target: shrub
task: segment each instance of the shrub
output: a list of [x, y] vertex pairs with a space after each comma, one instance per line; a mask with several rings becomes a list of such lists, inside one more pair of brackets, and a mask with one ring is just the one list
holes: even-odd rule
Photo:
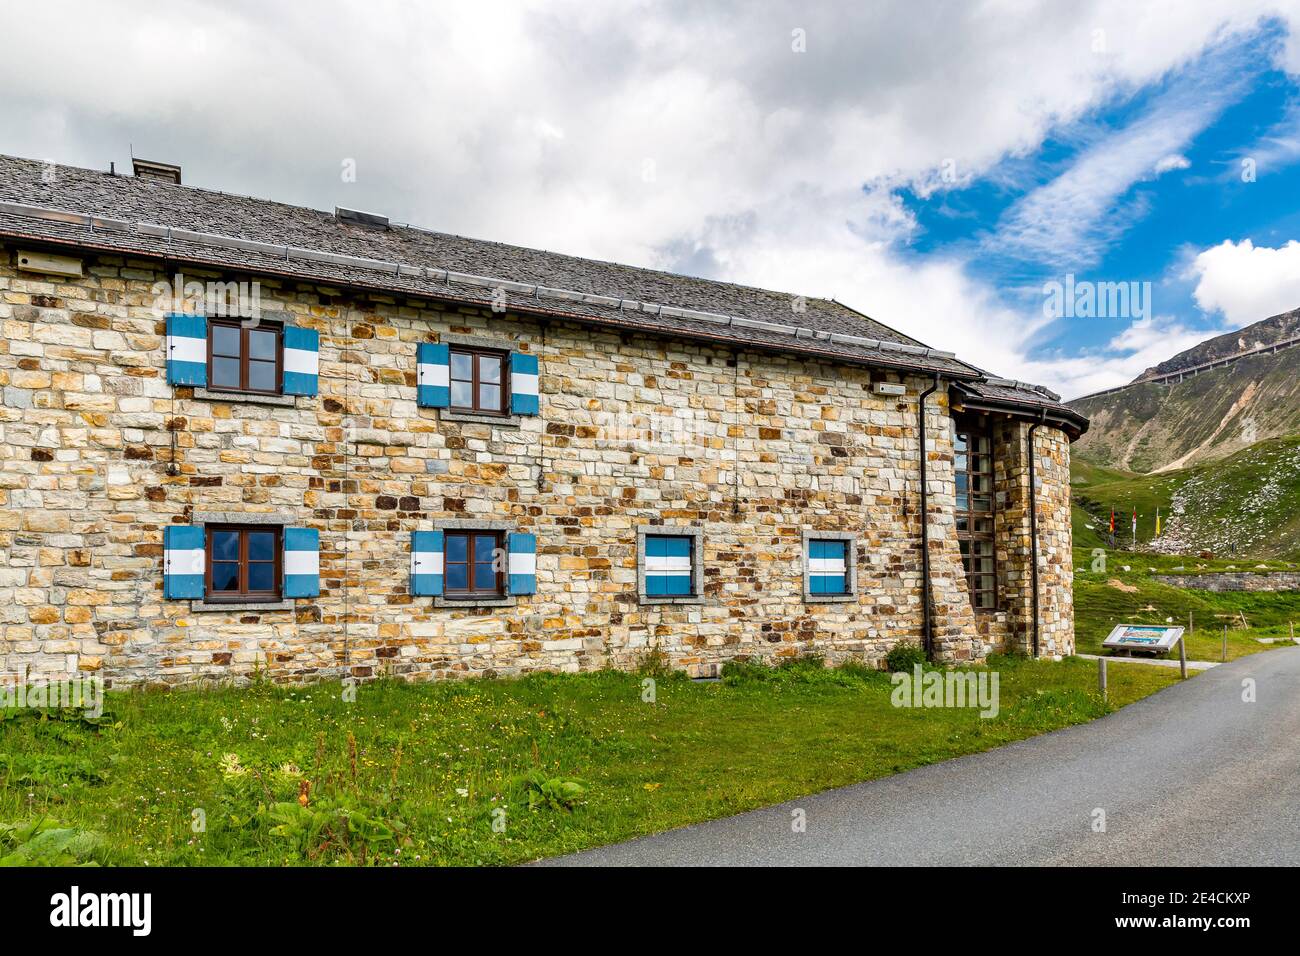
[[926, 656], [924, 650], [917, 644], [909, 642], [903, 642], [895, 645], [888, 653], [886, 657], [887, 669], [891, 672], [907, 672], [913, 670], [917, 664], [924, 666], [926, 662]]

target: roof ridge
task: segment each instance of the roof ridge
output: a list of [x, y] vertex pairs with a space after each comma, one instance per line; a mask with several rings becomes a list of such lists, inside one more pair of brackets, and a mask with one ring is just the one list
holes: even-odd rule
[[[795, 299], [820, 302], [838, 306], [920, 346], [930, 348], [925, 343], [831, 297], [818, 296], [671, 271], [664, 268], [634, 265], [622, 261], [524, 245], [440, 230], [390, 218], [390, 229], [407, 229], [430, 235], [495, 246], [503, 249], [530, 252], [657, 276]], [[148, 189], [174, 189], [270, 204], [294, 210], [316, 213], [331, 221], [336, 219], [335, 213], [312, 205], [300, 205], [272, 198], [216, 189], [191, 183], [174, 183], [162, 180], [143, 180], [133, 176], [90, 167], [54, 163], [56, 167], [95, 175], [109, 180], [141, 184]], [[47, 162], [0, 152], [0, 158], [34, 166], [45, 166]]]

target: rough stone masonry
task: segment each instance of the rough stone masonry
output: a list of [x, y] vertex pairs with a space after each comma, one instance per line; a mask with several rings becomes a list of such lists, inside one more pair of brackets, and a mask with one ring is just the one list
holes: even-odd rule
[[[417, 679], [634, 666], [651, 653], [694, 675], [712, 675], [724, 661], [810, 655], [878, 663], [895, 643], [920, 641], [923, 603], [917, 402], [930, 377], [660, 335], [284, 278], [259, 278], [262, 316], [319, 332], [319, 394], [257, 397], [168, 384], [154, 284], [173, 281], [174, 263], [84, 250], [82, 277], [39, 276], [18, 268], [16, 244], [0, 245], [0, 628], [4, 670], [32, 675], [100, 674], [112, 685], [173, 685], [265, 675], [283, 682], [393, 674]], [[973, 612], [955, 533], [953, 434], [949, 390], [941, 387], [926, 402], [934, 657], [942, 661], [982, 660], [993, 649], [1030, 651], [1032, 644], [1027, 418], [993, 416], [999, 609]], [[320, 544], [320, 597], [227, 609], [163, 597], [163, 527], [242, 518], [318, 529]], [[489, 523], [536, 535], [536, 592], [485, 605], [462, 605], [409, 593], [412, 531]], [[417, 345], [427, 342], [486, 343], [538, 357], [541, 414], [487, 421], [417, 405]], [[1039, 550], [1040, 654], [1073, 653], [1067, 433], [1041, 426], [1035, 435]], [[695, 603], [649, 604], [638, 593], [637, 531], [649, 528], [701, 531], [703, 590]], [[844, 601], [810, 602], [804, 591], [804, 535], [820, 531], [850, 535], [857, 589]], [[186, 279], [234, 281], [234, 272], [185, 267]], [[901, 384], [901, 395], [875, 394], [879, 381]]]

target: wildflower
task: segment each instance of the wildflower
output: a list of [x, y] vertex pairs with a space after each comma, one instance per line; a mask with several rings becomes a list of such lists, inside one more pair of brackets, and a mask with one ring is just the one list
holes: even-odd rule
[[227, 779], [236, 778], [244, 775], [248, 772], [246, 768], [241, 765], [238, 755], [234, 753], [226, 753], [220, 762], [220, 769], [223, 777]]

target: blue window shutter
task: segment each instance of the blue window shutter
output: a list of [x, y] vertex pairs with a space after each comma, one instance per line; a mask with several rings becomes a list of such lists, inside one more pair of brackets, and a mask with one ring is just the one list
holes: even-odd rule
[[170, 525], [163, 528], [164, 564], [164, 599], [202, 599], [204, 595], [206, 558], [205, 551], [205, 531], [202, 525]]
[[417, 375], [418, 387], [417, 403], [420, 407], [443, 408], [450, 407], [450, 385], [449, 346], [445, 344], [421, 343], [418, 347], [417, 355], [418, 369]]
[[692, 594], [693, 585], [693, 571], [692, 538], [687, 536], [652, 535], [645, 538], [645, 570], [646, 592], [647, 596], [683, 596]]
[[319, 333], [314, 329], [286, 326], [283, 333], [283, 394], [311, 396], [318, 394], [319, 354]]
[[810, 540], [808, 557], [809, 591], [813, 594], [847, 594], [847, 544], [843, 540]]
[[532, 594], [536, 593], [536, 535], [529, 533], [510, 533], [508, 537], [508, 557], [509, 593], [513, 595]]
[[319, 558], [319, 530], [312, 528], [285, 527], [283, 534], [283, 566], [284, 576], [283, 597], [288, 598], [315, 597], [320, 595]]
[[539, 415], [539, 363], [536, 355], [512, 351], [510, 358], [511, 413], [521, 415]]
[[206, 387], [208, 379], [207, 368], [207, 322], [205, 317], [170, 313], [166, 318], [166, 366], [168, 384]]
[[444, 551], [442, 531], [413, 531], [412, 536], [410, 583], [410, 593], [414, 596], [435, 596], [442, 595], [444, 591]]

